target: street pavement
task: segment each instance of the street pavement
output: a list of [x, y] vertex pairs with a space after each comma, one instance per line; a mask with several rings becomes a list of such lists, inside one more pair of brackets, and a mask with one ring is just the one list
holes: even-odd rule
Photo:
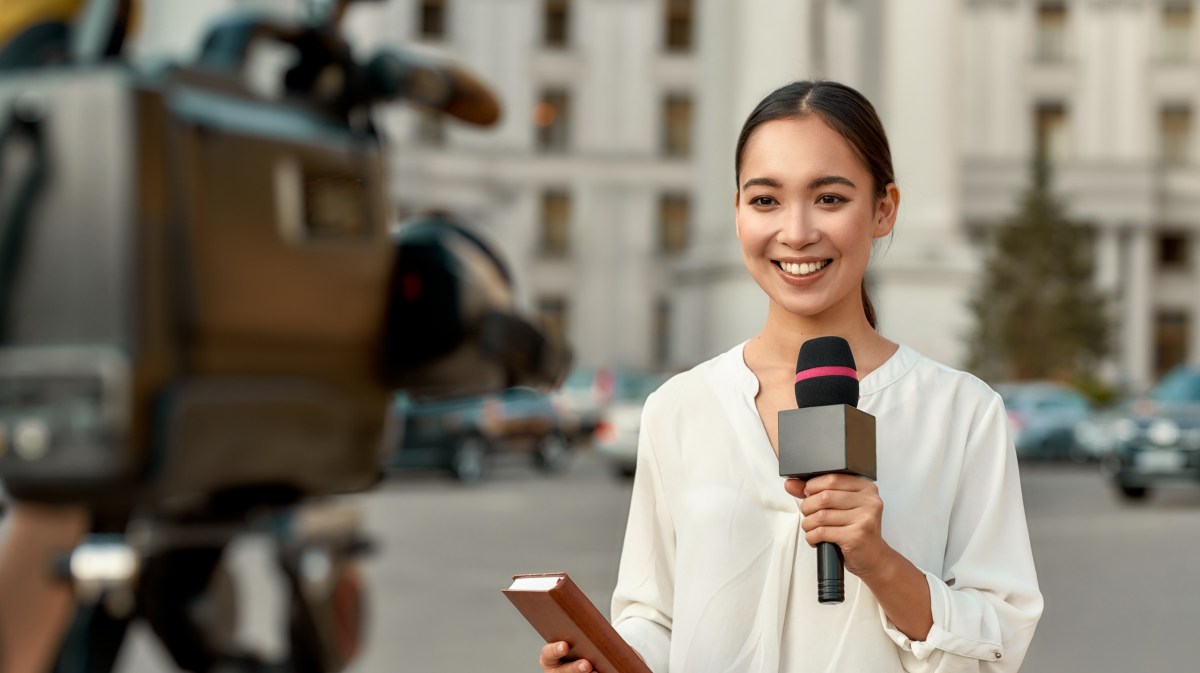
[[[415, 473], [395, 478], [361, 499], [367, 527], [380, 547], [366, 567], [370, 596], [367, 650], [351, 670], [357, 673], [492, 671], [535, 671], [540, 639], [500, 593], [515, 572], [567, 571], [607, 616], [627, 511], [629, 483], [612, 476], [598, 455], [582, 451], [566, 474], [547, 476], [512, 458], [499, 465], [488, 482], [467, 488], [437, 473]], [[1033, 546], [1047, 608], [1022, 671], [1026, 673], [1104, 673], [1193, 671], [1200, 651], [1200, 487], [1189, 485], [1155, 494], [1143, 505], [1120, 503], [1093, 466], [1024, 465], [1022, 477]], [[233, 555], [246, 622], [240, 631], [245, 642], [270, 652], [284, 646], [279, 617], [283, 598], [265, 546], [252, 541], [239, 546]], [[170, 670], [156, 644], [142, 632], [129, 640], [118, 669], [128, 672]]]

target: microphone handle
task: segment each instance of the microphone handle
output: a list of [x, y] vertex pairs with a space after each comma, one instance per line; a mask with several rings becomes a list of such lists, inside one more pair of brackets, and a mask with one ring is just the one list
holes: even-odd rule
[[844, 584], [844, 560], [840, 547], [832, 543], [822, 542], [817, 544], [817, 563], [818, 599], [821, 604], [840, 604], [845, 600]]

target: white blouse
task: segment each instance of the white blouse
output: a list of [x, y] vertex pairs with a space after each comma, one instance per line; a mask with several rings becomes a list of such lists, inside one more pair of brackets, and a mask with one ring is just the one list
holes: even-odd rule
[[816, 598], [816, 552], [804, 540], [798, 501], [785, 492], [777, 461], [755, 406], [758, 380], [743, 360], [743, 344], [670, 380], [647, 400], [643, 415], [630, 513], [612, 606], [613, 624], [656, 673], [826, 671], [883, 672], [1017, 671], [1028, 648], [1043, 607], [1031, 553], [1014, 450], [1002, 401], [987, 385], [972, 376], [937, 363], [904, 346], [860, 382], [860, 408], [877, 418], [877, 487], [884, 504], [883, 539], [925, 573], [931, 595], [933, 626], [924, 642], [913, 642], [892, 626], [866, 585], [847, 572], [844, 604], [820, 605]]

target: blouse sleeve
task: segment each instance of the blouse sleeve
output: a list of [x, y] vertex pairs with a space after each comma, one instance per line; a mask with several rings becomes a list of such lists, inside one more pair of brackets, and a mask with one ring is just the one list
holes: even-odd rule
[[880, 612], [887, 633], [899, 648], [904, 669], [913, 673], [946, 673], [963, 671], [1016, 672], [1025, 656], [1044, 605], [1038, 586], [1023, 505], [1016, 457], [1003, 404], [995, 392], [968, 434], [965, 457], [951, 514], [942, 577], [925, 571], [930, 593], [933, 624], [924, 642], [911, 641]]
[[[663, 487], [662, 473], [648, 427], [645, 411], [640, 431], [637, 462], [628, 521], [611, 611], [614, 628], [639, 652], [654, 673], [665, 673], [668, 669], [672, 621], [675, 557], [675, 533]], [[645, 406], [646, 411], [652, 408], [652, 396]]]

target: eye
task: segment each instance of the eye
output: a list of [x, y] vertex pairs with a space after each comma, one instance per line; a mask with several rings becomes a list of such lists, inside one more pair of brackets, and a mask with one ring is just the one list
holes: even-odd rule
[[761, 206], [759, 207], [776, 205], [777, 202], [772, 196], [758, 196], [750, 199], [749, 203], [754, 206]]
[[823, 205], [836, 205], [848, 201], [840, 195], [832, 194], [823, 194], [817, 198], [817, 203]]

